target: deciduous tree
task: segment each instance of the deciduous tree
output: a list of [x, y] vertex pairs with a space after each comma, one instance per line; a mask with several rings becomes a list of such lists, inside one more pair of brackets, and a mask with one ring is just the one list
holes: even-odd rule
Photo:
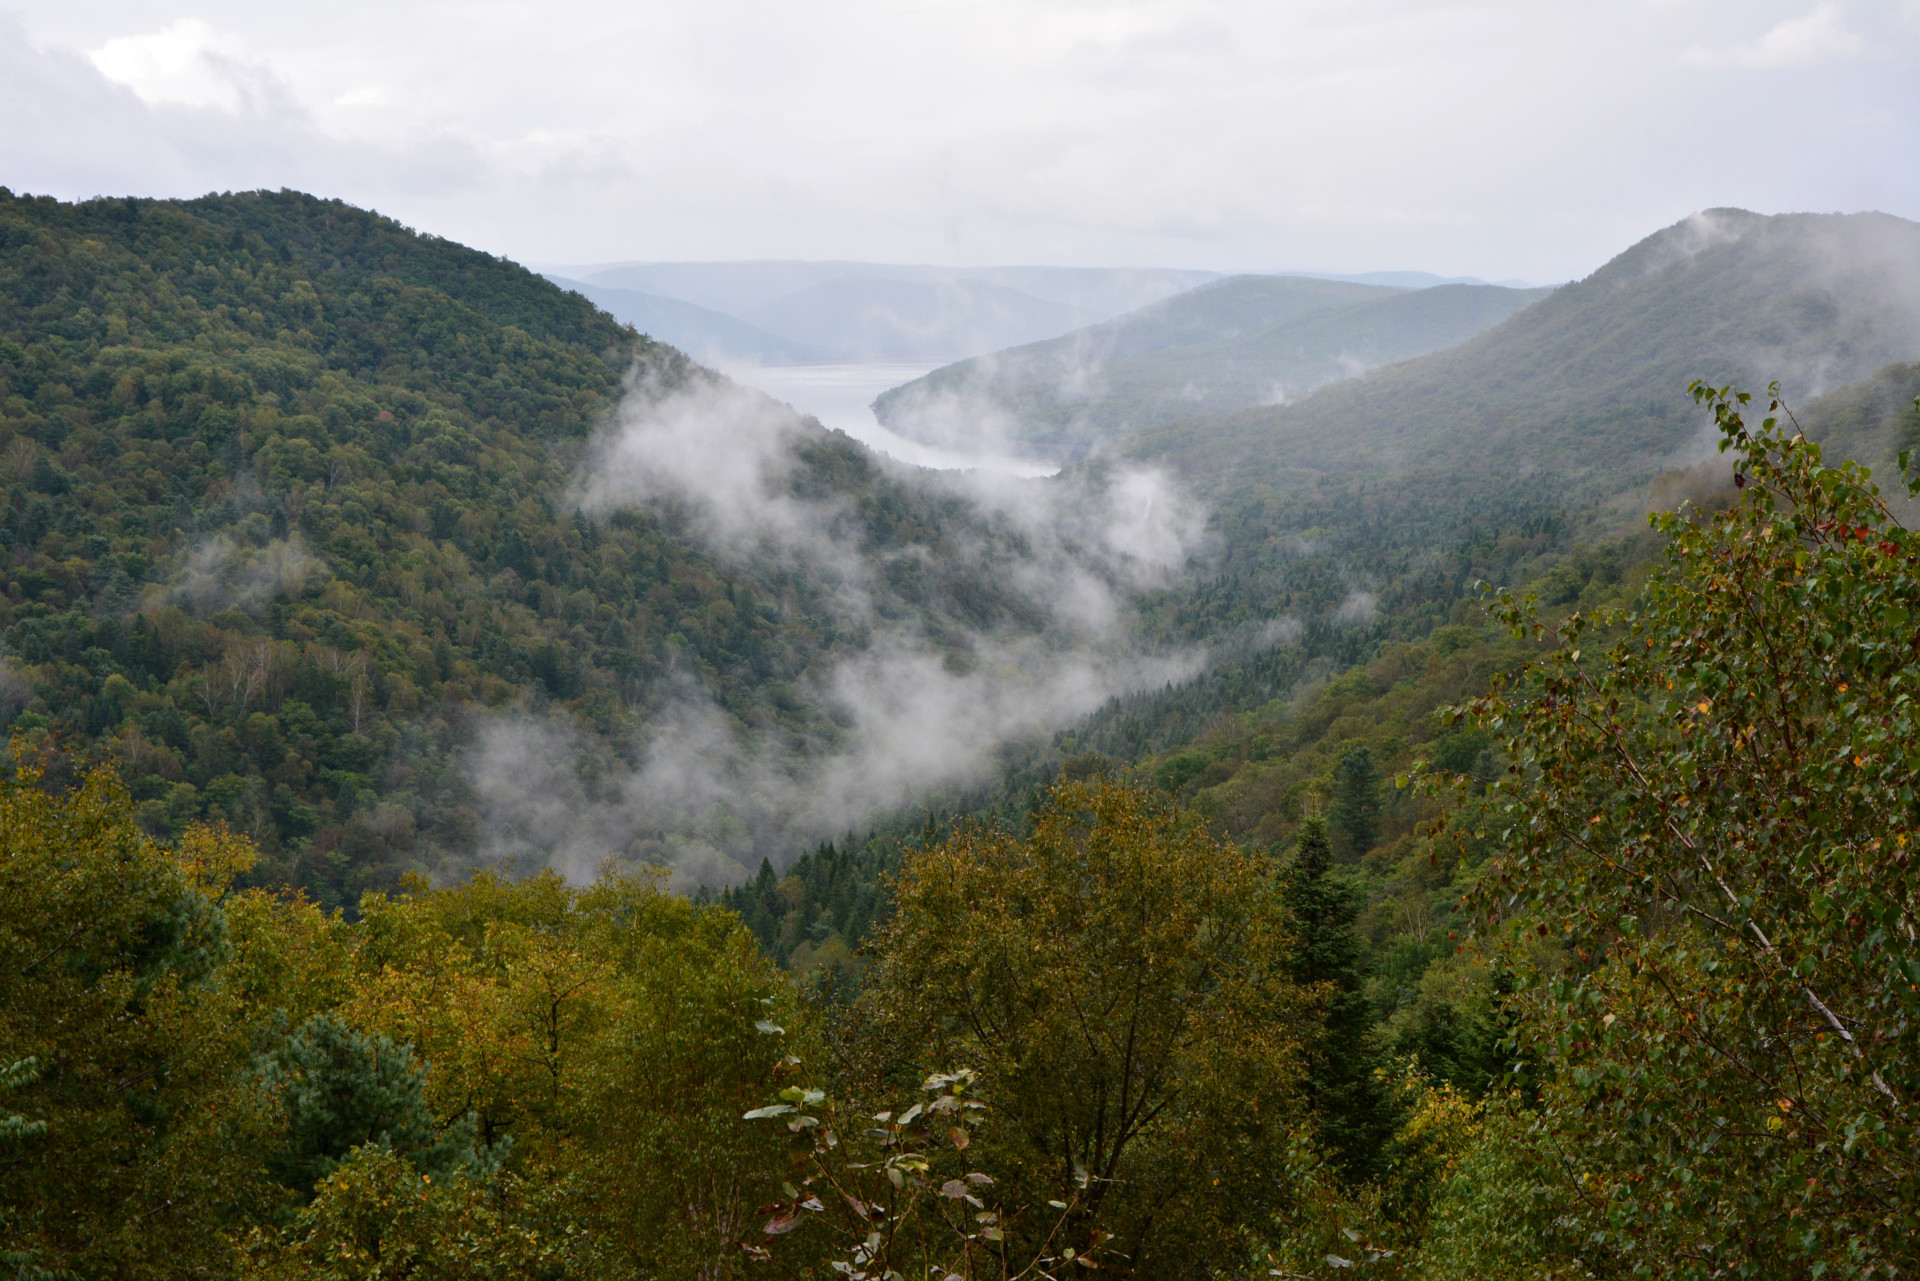
[[1141, 1276], [1186, 1275], [1237, 1256], [1234, 1232], [1279, 1196], [1278, 1156], [1301, 1117], [1296, 1094], [1311, 1010], [1291, 976], [1291, 947], [1269, 862], [1211, 840], [1201, 824], [1158, 793], [1120, 782], [1059, 784], [1034, 816], [1029, 836], [978, 824], [907, 860], [896, 886], [897, 915], [882, 938], [876, 979], [863, 1007], [931, 1061], [975, 1065], [988, 1083], [998, 1122], [982, 1143], [982, 1165], [1012, 1203], [1067, 1202], [1085, 1182], [1085, 1214], [1116, 1234], [1114, 1244]]

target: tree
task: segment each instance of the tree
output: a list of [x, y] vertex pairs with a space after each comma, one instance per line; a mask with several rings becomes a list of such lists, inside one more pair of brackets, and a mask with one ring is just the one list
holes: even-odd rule
[[[1296, 1096], [1303, 1040], [1310, 1034], [1311, 1006], [1290, 976], [1292, 948], [1268, 862], [1211, 840], [1202, 825], [1158, 792], [1114, 781], [1058, 784], [1033, 816], [1030, 836], [976, 823], [907, 858], [896, 884], [896, 915], [880, 939], [878, 964], [861, 1008], [900, 1053], [931, 1062], [971, 1064], [989, 1084], [998, 1123], [981, 1140], [980, 1168], [998, 1181], [1007, 1204], [1068, 1203], [1085, 1184], [1083, 1216], [1071, 1233], [1099, 1222], [1139, 1276], [1183, 1275], [1238, 1259], [1237, 1227], [1272, 1206], [1280, 1154], [1300, 1114]], [[1019, 1241], [1018, 1257], [1042, 1254], [1033, 1242]]]
[[1374, 1071], [1380, 1063], [1370, 1006], [1363, 992], [1362, 956], [1354, 925], [1359, 907], [1353, 890], [1330, 877], [1331, 856], [1324, 821], [1312, 817], [1302, 824], [1291, 859], [1282, 870], [1282, 898], [1294, 938], [1291, 969], [1294, 980], [1322, 1000], [1322, 1022], [1306, 1046], [1304, 1093], [1320, 1139], [1345, 1179], [1356, 1183], [1382, 1171], [1396, 1120]]
[[401, 1278], [430, 1278], [434, 1281], [557, 1281], [561, 1278], [594, 1275], [595, 1255], [590, 1241], [564, 1223], [551, 1231], [525, 1186], [512, 1179], [477, 1179], [471, 1169], [459, 1166], [447, 1178], [424, 1175], [392, 1148], [375, 1142], [355, 1148], [316, 1186], [314, 1199], [297, 1210], [281, 1233], [256, 1233], [246, 1241], [246, 1281], [397, 1281]]
[[[550, 1228], [579, 1232], [611, 1275], [734, 1276], [748, 1265], [739, 1247], [759, 1206], [776, 1193], [788, 1166], [784, 1145], [772, 1133], [739, 1124], [743, 1100], [759, 1099], [772, 1085], [784, 1050], [753, 1027], [755, 1018], [791, 1028], [797, 1046], [808, 1044], [791, 986], [762, 955], [738, 916], [667, 893], [661, 875], [627, 876], [606, 866], [595, 885], [579, 889], [550, 872], [515, 882], [482, 873], [463, 885], [435, 890], [415, 881], [403, 896], [369, 895], [363, 900], [357, 983], [348, 1008], [354, 1022], [415, 1046], [431, 1064], [425, 1094], [440, 1123], [474, 1112], [484, 1142], [513, 1137], [508, 1184], [557, 1189], [536, 1201]], [[312, 1233], [346, 1222], [321, 1216]]]
[[154, 1278], [225, 1269], [231, 1253], [216, 1224], [266, 1213], [275, 1198], [257, 1163], [274, 1123], [247, 1069], [250, 1035], [239, 1004], [217, 981], [229, 944], [218, 900], [251, 853], [244, 842], [202, 828], [191, 831], [175, 850], [156, 845], [137, 826], [131, 799], [110, 768], [95, 769], [61, 796], [40, 789], [43, 773], [31, 756], [15, 778], [0, 783], [0, 1063], [7, 1064], [8, 1106], [44, 1129], [8, 1152], [0, 1199], [9, 1252], [31, 1253], [33, 1267], [88, 1276]]
[[[9, 1248], [4, 1237], [0, 1237], [0, 1275], [11, 1281], [53, 1281], [53, 1275], [35, 1265], [35, 1251]], [[44, 1134], [47, 1124], [42, 1120], [33, 1120], [19, 1114], [0, 1111], [0, 1145], [20, 1144]], [[38, 1077], [38, 1064], [33, 1058], [26, 1058], [0, 1067], [0, 1097], [32, 1082]], [[6, 1218], [0, 1214], [0, 1232], [6, 1232]]]
[[[1539, 1110], [1529, 1128], [1550, 1141], [1535, 1165], [1557, 1178], [1559, 1236], [1593, 1272], [1681, 1276], [1904, 1275], [1920, 1263], [1920, 885], [1916, 876], [1915, 790], [1920, 789], [1920, 645], [1920, 538], [1898, 524], [1863, 467], [1829, 466], [1774, 399], [1757, 427], [1748, 421], [1748, 396], [1695, 385], [1734, 458], [1738, 504], [1711, 518], [1665, 514], [1654, 522], [1671, 539], [1665, 562], [1633, 612], [1560, 623], [1557, 649], [1519, 685], [1473, 704], [1472, 717], [1501, 736], [1511, 766], [1496, 796], [1507, 850], [1483, 881], [1477, 907], [1530, 981], [1515, 998], [1519, 1057], [1544, 1065]], [[1545, 634], [1531, 603], [1505, 599], [1499, 613], [1512, 628]]]
[[1370, 850], [1378, 841], [1381, 778], [1373, 763], [1370, 748], [1359, 746], [1344, 752], [1334, 772], [1332, 800], [1327, 815], [1328, 823], [1348, 854], [1357, 856]]
[[261, 1081], [276, 1095], [286, 1116], [285, 1138], [267, 1162], [268, 1172], [305, 1196], [354, 1149], [372, 1142], [404, 1156], [415, 1170], [433, 1176], [475, 1161], [471, 1117], [443, 1131], [438, 1127], [425, 1099], [425, 1070], [414, 1062], [411, 1049], [382, 1035], [357, 1031], [329, 1012], [309, 1019], [260, 1061]]

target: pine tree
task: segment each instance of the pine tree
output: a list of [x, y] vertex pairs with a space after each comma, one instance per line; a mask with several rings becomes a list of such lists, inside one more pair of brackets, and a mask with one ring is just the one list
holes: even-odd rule
[[1340, 837], [1347, 852], [1355, 856], [1365, 853], [1377, 843], [1380, 807], [1380, 776], [1371, 759], [1370, 750], [1363, 745], [1345, 752], [1334, 772], [1333, 796], [1328, 815], [1328, 821], [1335, 834]]
[[359, 1033], [331, 1014], [320, 1014], [297, 1029], [259, 1063], [262, 1081], [278, 1095], [288, 1121], [284, 1145], [268, 1162], [269, 1170], [282, 1183], [307, 1195], [358, 1146], [372, 1142], [401, 1154], [418, 1170], [435, 1175], [474, 1160], [472, 1118], [442, 1130], [437, 1127], [424, 1094], [425, 1071], [414, 1062], [411, 1048], [378, 1034]]
[[1391, 1109], [1375, 1073], [1380, 1058], [1370, 1010], [1362, 991], [1363, 975], [1359, 943], [1354, 927], [1358, 906], [1353, 890], [1330, 877], [1331, 855], [1325, 820], [1315, 817], [1303, 823], [1292, 858], [1283, 870], [1283, 898], [1295, 935], [1292, 969], [1295, 980], [1326, 992], [1322, 1027], [1308, 1048], [1306, 1094], [1323, 1144], [1344, 1177], [1357, 1183], [1381, 1171], [1386, 1143], [1395, 1128]]

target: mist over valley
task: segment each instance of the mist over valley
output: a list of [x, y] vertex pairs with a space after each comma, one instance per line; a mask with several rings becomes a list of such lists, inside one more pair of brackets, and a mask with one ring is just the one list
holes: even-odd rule
[[23, 3], [0, 17], [0, 1273], [8, 1278], [845, 1281], [1898, 1278], [1920, 1271], [1920, 324], [1919, 9], [1889, 0], [1557, 6], [1085, 4], [373, 6]]

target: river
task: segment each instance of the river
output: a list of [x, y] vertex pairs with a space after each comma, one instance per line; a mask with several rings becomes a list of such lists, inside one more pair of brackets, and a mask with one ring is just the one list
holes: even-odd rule
[[1025, 477], [1049, 476], [1058, 471], [1057, 464], [987, 452], [966, 452], [932, 447], [899, 436], [878, 423], [870, 404], [880, 393], [926, 374], [932, 366], [919, 364], [859, 363], [773, 366], [721, 366], [733, 380], [763, 392], [897, 460], [922, 467], [946, 470], [989, 470]]

